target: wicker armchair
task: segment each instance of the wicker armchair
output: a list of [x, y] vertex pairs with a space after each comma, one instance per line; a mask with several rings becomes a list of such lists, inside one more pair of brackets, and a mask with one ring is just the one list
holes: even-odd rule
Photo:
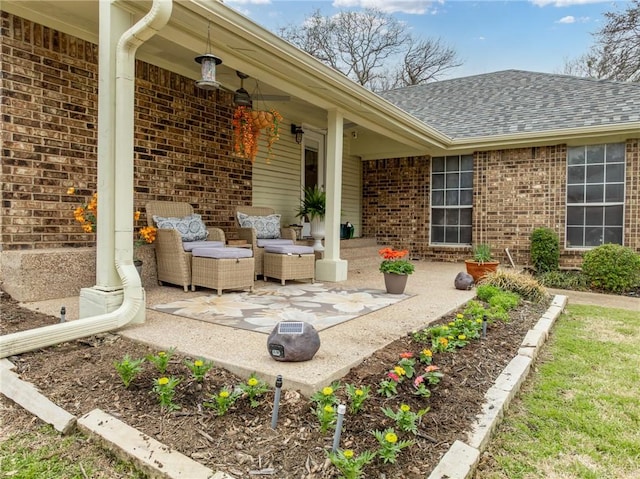
[[[183, 286], [186, 293], [192, 283], [191, 253], [185, 250], [180, 233], [174, 229], [158, 229], [155, 243], [155, 249], [158, 281], [160, 285], [164, 282]], [[183, 218], [194, 213], [193, 208], [189, 203], [165, 201], [151, 201], [146, 204], [147, 225], [156, 226], [152, 216]], [[225, 242], [225, 235], [222, 229], [210, 227], [206, 229], [209, 233], [207, 241], [220, 241]]]
[[[238, 222], [238, 238], [246, 240], [252, 247], [255, 260], [255, 278], [257, 279], [259, 275], [263, 275], [264, 251], [264, 247], [258, 245], [257, 231], [254, 228], [240, 227]], [[269, 207], [251, 206], [237, 206], [235, 214], [236, 221], [238, 221], [238, 212], [253, 216], [267, 216], [275, 213], [274, 209]], [[294, 229], [289, 227], [280, 228], [280, 239], [290, 240], [295, 244], [296, 237], [296, 233]]]

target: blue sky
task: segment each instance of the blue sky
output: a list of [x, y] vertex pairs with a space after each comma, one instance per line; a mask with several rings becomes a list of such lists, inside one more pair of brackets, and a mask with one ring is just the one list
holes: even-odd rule
[[421, 38], [440, 38], [457, 51], [464, 65], [449, 72], [444, 79], [509, 69], [517, 69], [560, 74], [566, 61], [585, 53], [593, 43], [593, 35], [604, 23], [603, 13], [607, 11], [624, 11], [629, 2], [621, 0], [511, 0], [495, 1], [477, 0], [473, 1], [451, 0], [336, 0], [332, 1], [226, 0], [227, 4], [268, 29], [275, 31], [280, 27], [300, 23], [318, 7], [325, 16], [335, 13], [341, 9], [378, 8], [386, 11], [405, 23], [414, 36]]

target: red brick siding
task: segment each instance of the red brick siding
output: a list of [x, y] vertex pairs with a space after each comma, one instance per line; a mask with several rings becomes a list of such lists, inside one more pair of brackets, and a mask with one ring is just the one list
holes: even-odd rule
[[[94, 234], [84, 234], [73, 218], [73, 209], [89, 198], [96, 189], [97, 157], [98, 46], [2, 12], [2, 53], [3, 75], [1, 112], [2, 132], [1, 169], [2, 173], [1, 244], [2, 249], [28, 249], [94, 245]], [[229, 230], [236, 225], [232, 215], [236, 205], [251, 204], [251, 162], [231, 156], [231, 97], [229, 93], [203, 91], [196, 88], [192, 80], [142, 62], [136, 63], [135, 142], [135, 206], [144, 213], [144, 204], [151, 199], [188, 201], [207, 223]], [[69, 186], [78, 188], [75, 196], [65, 194]], [[140, 225], [147, 223], [143, 216]]]
[[[530, 234], [536, 227], [550, 227], [559, 234], [561, 249], [561, 262], [563, 266], [578, 266], [581, 262], [582, 252], [565, 250], [566, 145], [544, 147], [514, 149], [474, 153], [474, 192], [473, 243], [488, 243], [492, 245], [495, 257], [504, 263], [508, 262], [504, 248], [508, 248], [515, 262], [520, 265], [529, 263]], [[450, 261], [461, 261], [469, 256], [470, 247], [451, 247], [429, 246], [429, 202], [430, 162], [428, 158], [367, 161], [363, 163], [363, 229], [365, 236], [374, 236], [381, 243], [409, 249], [413, 257]], [[640, 252], [640, 140], [628, 140], [627, 145], [627, 177], [624, 243]]]

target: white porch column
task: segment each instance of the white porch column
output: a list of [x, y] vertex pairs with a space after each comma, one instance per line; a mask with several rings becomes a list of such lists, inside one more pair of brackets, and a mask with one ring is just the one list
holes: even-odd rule
[[115, 138], [116, 122], [115, 118], [116, 102], [116, 52], [119, 39], [133, 23], [130, 15], [110, 1], [99, 1], [99, 55], [98, 108], [98, 149], [97, 156], [98, 204], [96, 270], [96, 285], [91, 288], [83, 288], [80, 293], [79, 317], [82, 318], [110, 312], [118, 308], [123, 301], [122, 283], [115, 267], [115, 193], [116, 177], [115, 164], [116, 152]]
[[316, 262], [316, 279], [320, 281], [328, 281], [333, 282], [343, 281], [347, 280], [348, 261], [340, 259], [340, 219], [342, 188], [343, 126], [343, 114], [337, 110], [329, 110], [328, 115], [326, 182], [325, 244], [324, 258]]

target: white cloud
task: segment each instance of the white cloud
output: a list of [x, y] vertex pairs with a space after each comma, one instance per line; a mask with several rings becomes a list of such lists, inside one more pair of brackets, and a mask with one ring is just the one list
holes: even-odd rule
[[590, 19], [589, 17], [579, 17], [577, 18], [571, 15], [570, 15], [563, 17], [555, 22], [556, 23], [566, 24], [581, 23], [588, 23]]
[[544, 7], [550, 5], [556, 7], [565, 7], [572, 6], [589, 4], [598, 3], [607, 3], [611, 0], [529, 0], [531, 3], [540, 7]]
[[397, 12], [409, 14], [424, 14], [430, 12], [435, 8], [434, 4], [442, 4], [445, 0], [334, 0], [332, 5], [336, 8], [370, 8], [379, 10], [388, 13], [393, 13]]

